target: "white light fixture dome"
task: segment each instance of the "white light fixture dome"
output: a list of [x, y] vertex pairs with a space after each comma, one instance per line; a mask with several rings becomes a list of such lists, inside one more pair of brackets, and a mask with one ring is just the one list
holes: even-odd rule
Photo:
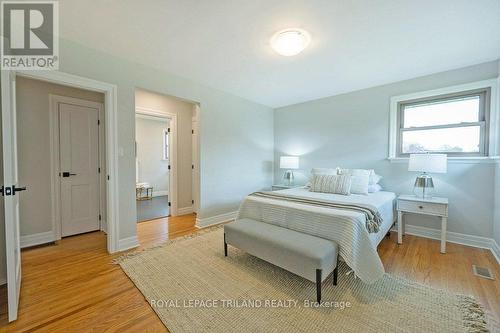
[[271, 45], [274, 50], [279, 54], [285, 56], [293, 56], [298, 54], [304, 50], [309, 44], [311, 40], [311, 38], [308, 32], [302, 29], [294, 28], [282, 30], [274, 34], [271, 40]]

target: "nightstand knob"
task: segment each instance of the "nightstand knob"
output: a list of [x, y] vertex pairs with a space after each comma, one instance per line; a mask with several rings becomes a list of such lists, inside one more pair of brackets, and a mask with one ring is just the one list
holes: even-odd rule
[[419, 207], [418, 205], [419, 209], [423, 209], [424, 208], [421, 204]]

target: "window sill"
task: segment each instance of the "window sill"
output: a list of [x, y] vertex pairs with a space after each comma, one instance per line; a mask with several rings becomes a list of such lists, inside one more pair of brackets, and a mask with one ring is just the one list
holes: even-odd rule
[[[491, 156], [487, 157], [448, 157], [448, 162], [455, 164], [477, 164], [481, 163], [486, 164], [496, 164], [500, 163], [500, 156]], [[408, 157], [389, 157], [388, 160], [392, 163], [408, 163], [409, 159]]]

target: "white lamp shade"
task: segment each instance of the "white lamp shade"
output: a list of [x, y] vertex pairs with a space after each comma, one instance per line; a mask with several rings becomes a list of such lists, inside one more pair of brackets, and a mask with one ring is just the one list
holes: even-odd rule
[[411, 154], [409, 161], [408, 171], [424, 172], [435, 173], [447, 173], [447, 154]]
[[299, 167], [299, 157], [295, 156], [281, 156], [280, 159], [280, 168], [283, 169], [298, 169]]

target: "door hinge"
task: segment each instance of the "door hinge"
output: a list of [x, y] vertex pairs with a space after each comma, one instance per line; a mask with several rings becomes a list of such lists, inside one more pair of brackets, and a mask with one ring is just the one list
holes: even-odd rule
[[98, 217], [99, 221], [101, 221], [101, 215], [100, 213]]
[[101, 173], [101, 169], [102, 168], [98, 167], [98, 173]]
[[110, 176], [108, 174], [107, 176], [107, 180], [110, 180]]
[[98, 119], [97, 124], [100, 125], [100, 120], [99, 121]]
[[171, 207], [171, 202], [168, 202], [168, 206]]
[[194, 204], [194, 202], [196, 201], [192, 200], [192, 204]]
[[194, 171], [194, 164], [192, 164], [192, 168]]
[[192, 134], [194, 134], [194, 129], [192, 129]]
[[171, 129], [169, 128], [167, 130], [169, 134], [171, 131]]
[[171, 170], [171, 166], [169, 164], [168, 166], [168, 170]]

